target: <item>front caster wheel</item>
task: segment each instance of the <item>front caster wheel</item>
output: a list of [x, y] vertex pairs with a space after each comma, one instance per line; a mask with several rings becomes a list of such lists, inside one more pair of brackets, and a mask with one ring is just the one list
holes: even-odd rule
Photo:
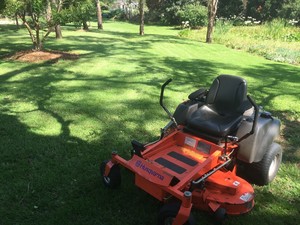
[[107, 161], [103, 161], [100, 166], [100, 172], [101, 176], [104, 186], [108, 187], [109, 188], [116, 188], [120, 186], [121, 182], [121, 175], [119, 165], [113, 165], [110, 170], [109, 174], [106, 177], [105, 174], [105, 169], [106, 165], [109, 161], [105, 160]]
[[[165, 204], [160, 210], [158, 218], [158, 225], [172, 225], [172, 224], [176, 217], [178, 213], [180, 208], [180, 204], [178, 203], [173, 203], [168, 204]], [[196, 223], [194, 218], [191, 213], [190, 215], [187, 222], [184, 223], [184, 225], [195, 225]]]
[[215, 225], [219, 225], [224, 223], [223, 222], [226, 218], [227, 214], [226, 213], [226, 209], [222, 208], [218, 208], [214, 213]]

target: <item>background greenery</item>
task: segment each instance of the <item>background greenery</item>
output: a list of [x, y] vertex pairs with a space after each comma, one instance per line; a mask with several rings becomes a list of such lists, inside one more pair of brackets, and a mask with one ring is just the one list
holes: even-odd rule
[[[221, 18], [229, 18], [233, 16], [243, 16], [246, 21], [249, 18], [254, 18], [261, 22], [271, 21], [278, 18], [287, 20], [294, 20], [298, 21], [299, 26], [300, 14], [300, 0], [253, 0], [249, 1], [235, 0], [218, 0], [218, 6], [217, 17]], [[149, 11], [147, 14], [146, 19], [152, 22], [160, 22], [166, 24], [179, 25], [182, 21], [180, 18], [181, 13], [180, 12], [185, 10], [188, 6], [190, 13], [190, 18], [191, 20], [199, 15], [199, 4], [207, 7], [208, 0], [146, 0]], [[247, 2], [246, 6], [242, 3]], [[202, 26], [199, 23], [197, 26]], [[204, 21], [201, 19], [201, 23]]]
[[[300, 27], [289, 25], [283, 19], [275, 19], [262, 25], [255, 24], [256, 20], [252, 19], [246, 27], [242, 18], [235, 17], [230, 19], [218, 19], [216, 23], [214, 35], [214, 42], [221, 44], [234, 49], [246, 51], [255, 54], [260, 55], [270, 60], [281, 62], [285, 62], [293, 64], [300, 64]], [[206, 28], [196, 30], [184, 29], [179, 32], [179, 36], [190, 39], [204, 41], [206, 34]]]
[[[280, 142], [284, 149], [283, 162], [276, 180], [267, 187], [255, 187], [256, 195], [256, 205], [252, 211], [245, 215], [230, 218], [225, 224], [253, 224], [292, 225], [297, 224], [300, 218], [300, 173], [299, 168], [300, 152], [299, 131], [300, 102], [300, 68], [296, 66], [273, 62], [244, 52], [233, 50], [217, 44], [210, 45], [177, 37], [178, 30], [169, 27], [147, 26], [147, 31], [144, 37], [137, 36], [138, 26], [119, 22], [106, 22], [105, 31], [99, 32], [93, 23], [89, 32], [77, 31], [70, 27], [64, 27], [64, 40], [56, 40], [51, 36], [47, 45], [48, 49], [62, 50], [80, 54], [80, 59], [73, 61], [63, 60], [33, 64], [8, 60], [2, 57], [8, 53], [31, 48], [31, 44], [25, 29], [15, 30], [15, 26], [0, 26], [0, 116], [0, 203], [0, 224], [95, 224], [112, 225], [155, 224], [160, 203], [133, 185], [133, 176], [127, 171], [123, 169], [123, 183], [120, 189], [113, 191], [104, 188], [100, 180], [98, 168], [100, 162], [110, 157], [110, 151], [117, 150], [123, 157], [129, 157], [130, 140], [134, 138], [143, 142], [154, 140], [159, 134], [159, 129], [167, 123], [168, 119], [158, 103], [161, 84], [171, 76], [174, 80], [166, 90], [166, 103], [171, 111], [193, 91], [201, 87], [208, 87], [214, 78], [220, 73], [239, 75], [247, 80], [249, 92], [259, 104], [281, 119], [282, 123]], [[211, 224], [212, 220], [208, 214], [194, 210], [199, 225]]]

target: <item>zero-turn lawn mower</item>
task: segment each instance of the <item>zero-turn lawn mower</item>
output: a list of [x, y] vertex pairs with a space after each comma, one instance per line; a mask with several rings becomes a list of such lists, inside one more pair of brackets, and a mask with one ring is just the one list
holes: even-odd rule
[[131, 159], [126, 160], [113, 151], [111, 159], [102, 163], [100, 167], [102, 179], [105, 186], [112, 188], [119, 186], [121, 182], [120, 165], [133, 172], [135, 176], [135, 184], [140, 188], [165, 204], [161, 208], [158, 218], [158, 224], [180, 225], [185, 224], [196, 224], [190, 212], [192, 207], [211, 212], [219, 219], [224, 218], [226, 214], [231, 215], [237, 215], [249, 212], [254, 207], [254, 190], [251, 184], [266, 185], [272, 181], [276, 175], [282, 159], [282, 147], [273, 140], [279, 135], [280, 121], [267, 112], [261, 110], [247, 93], [247, 84], [245, 80], [239, 77], [230, 75], [220, 75], [213, 82], [209, 90], [200, 89], [190, 94], [188, 100], [180, 104], [172, 115], [163, 103], [164, 88], [170, 83], [171, 79], [165, 82], [161, 87], [160, 104], [171, 120], [161, 131], [159, 140], [147, 144], [143, 144], [136, 141], [132, 141], [133, 150]]

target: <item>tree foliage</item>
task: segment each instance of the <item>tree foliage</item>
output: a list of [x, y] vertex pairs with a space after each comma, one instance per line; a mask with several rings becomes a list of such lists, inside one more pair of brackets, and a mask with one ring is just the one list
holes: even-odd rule
[[179, 12], [182, 11], [185, 6], [203, 2], [204, 1], [190, 0], [147, 0], [146, 2], [149, 9], [149, 13], [151, 17], [152, 18], [165, 24], [176, 25], [180, 24], [181, 23], [179, 15]]
[[250, 0], [252, 1], [248, 1], [246, 13], [245, 17], [252, 17], [258, 20], [265, 21], [270, 21], [277, 18], [286, 19], [290, 19], [299, 20], [300, 18], [300, 0]]
[[79, 26], [83, 25], [83, 30], [88, 30], [88, 21], [90, 21], [96, 14], [96, 5], [94, 0], [65, 0], [65, 3], [63, 8], [59, 15], [56, 18], [63, 24], [72, 22], [76, 24], [75, 25]]
[[289, 2], [285, 1], [285, 2], [282, 6], [282, 8], [278, 14], [280, 17], [291, 20], [295, 20], [298, 21], [299, 26], [300, 24], [300, 0], [290, 0]]
[[207, 7], [204, 6], [196, 3], [197, 4], [188, 4], [184, 6], [183, 6], [181, 10], [179, 10], [177, 14], [181, 22], [186, 21], [190, 22], [189, 23], [189, 26], [193, 28], [206, 26], [207, 24]]
[[243, 7], [243, 1], [241, 0], [219, 0], [217, 16], [222, 17], [229, 18], [235, 15], [239, 15], [242, 13], [243, 13], [244, 8]]
[[3, 13], [3, 12], [5, 8], [5, 1], [1, 0], [3, 1], [0, 1], [0, 14]]

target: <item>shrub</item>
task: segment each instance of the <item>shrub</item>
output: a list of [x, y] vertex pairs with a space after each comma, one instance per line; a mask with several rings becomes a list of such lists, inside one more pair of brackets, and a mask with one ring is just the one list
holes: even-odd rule
[[120, 9], [113, 9], [115, 10], [111, 10], [107, 15], [107, 17], [111, 19], [124, 20], [126, 19], [126, 15], [124, 10]]
[[180, 20], [183, 21], [189, 21], [189, 23], [190, 27], [195, 28], [205, 26], [207, 23], [207, 7], [197, 4], [188, 4], [183, 7], [181, 11], [180, 9], [177, 14]]
[[172, 6], [165, 9], [165, 12], [161, 13], [160, 18], [162, 19], [160, 19], [163, 24], [174, 25], [180, 23], [178, 16], [178, 13], [180, 10], [181, 9], [180, 6], [174, 4]]
[[[126, 10], [120, 9], [114, 9], [116, 10], [111, 10], [106, 16], [107, 18], [115, 20], [123, 21], [138, 22], [139, 20], [139, 10], [137, 9]], [[145, 10], [145, 15], [147, 12], [147, 7]]]
[[300, 25], [300, 21], [299, 23], [300, 17], [300, 0], [292, 0], [287, 2], [283, 5], [283, 6], [281, 11], [279, 11], [279, 15], [284, 18], [288, 19], [292, 19], [298, 21], [298, 23], [296, 24]]
[[241, 15], [243, 12], [243, 1], [239, 0], [219, 0], [217, 14], [218, 17], [224, 17], [228, 18], [232, 16], [230, 15]]
[[274, 61], [281, 62], [287, 62], [292, 64], [296, 64], [299, 63], [300, 59], [300, 55], [299, 51], [294, 51], [290, 49], [282, 48], [278, 48], [273, 51], [268, 51], [265, 55], [266, 58]]
[[215, 29], [215, 33], [217, 33], [217, 35], [223, 35], [227, 33], [232, 27], [233, 26], [233, 22], [232, 21], [225, 18], [217, 18], [216, 20]]
[[285, 26], [286, 22], [284, 20], [280, 19], [275, 19], [271, 21], [266, 23], [265, 26], [266, 30], [265, 31], [265, 36], [269, 38], [267, 39], [274, 40], [279, 40], [281, 37], [285, 32]]
[[[254, 54], [260, 55], [270, 60], [284, 62], [299, 65], [300, 63], [300, 45], [299, 47], [300, 35], [299, 28], [295, 26], [290, 25], [286, 22], [279, 20], [254, 26], [234, 26], [232, 21], [224, 18], [217, 18], [214, 36], [214, 42], [225, 45], [230, 48], [247, 51]], [[180, 37], [198, 40], [205, 40], [206, 30], [207, 29], [193, 30], [184, 29], [179, 32]]]
[[191, 31], [187, 29], [185, 29], [180, 31], [179, 30], [178, 36], [184, 38], [192, 38], [190, 37], [191, 35]]

